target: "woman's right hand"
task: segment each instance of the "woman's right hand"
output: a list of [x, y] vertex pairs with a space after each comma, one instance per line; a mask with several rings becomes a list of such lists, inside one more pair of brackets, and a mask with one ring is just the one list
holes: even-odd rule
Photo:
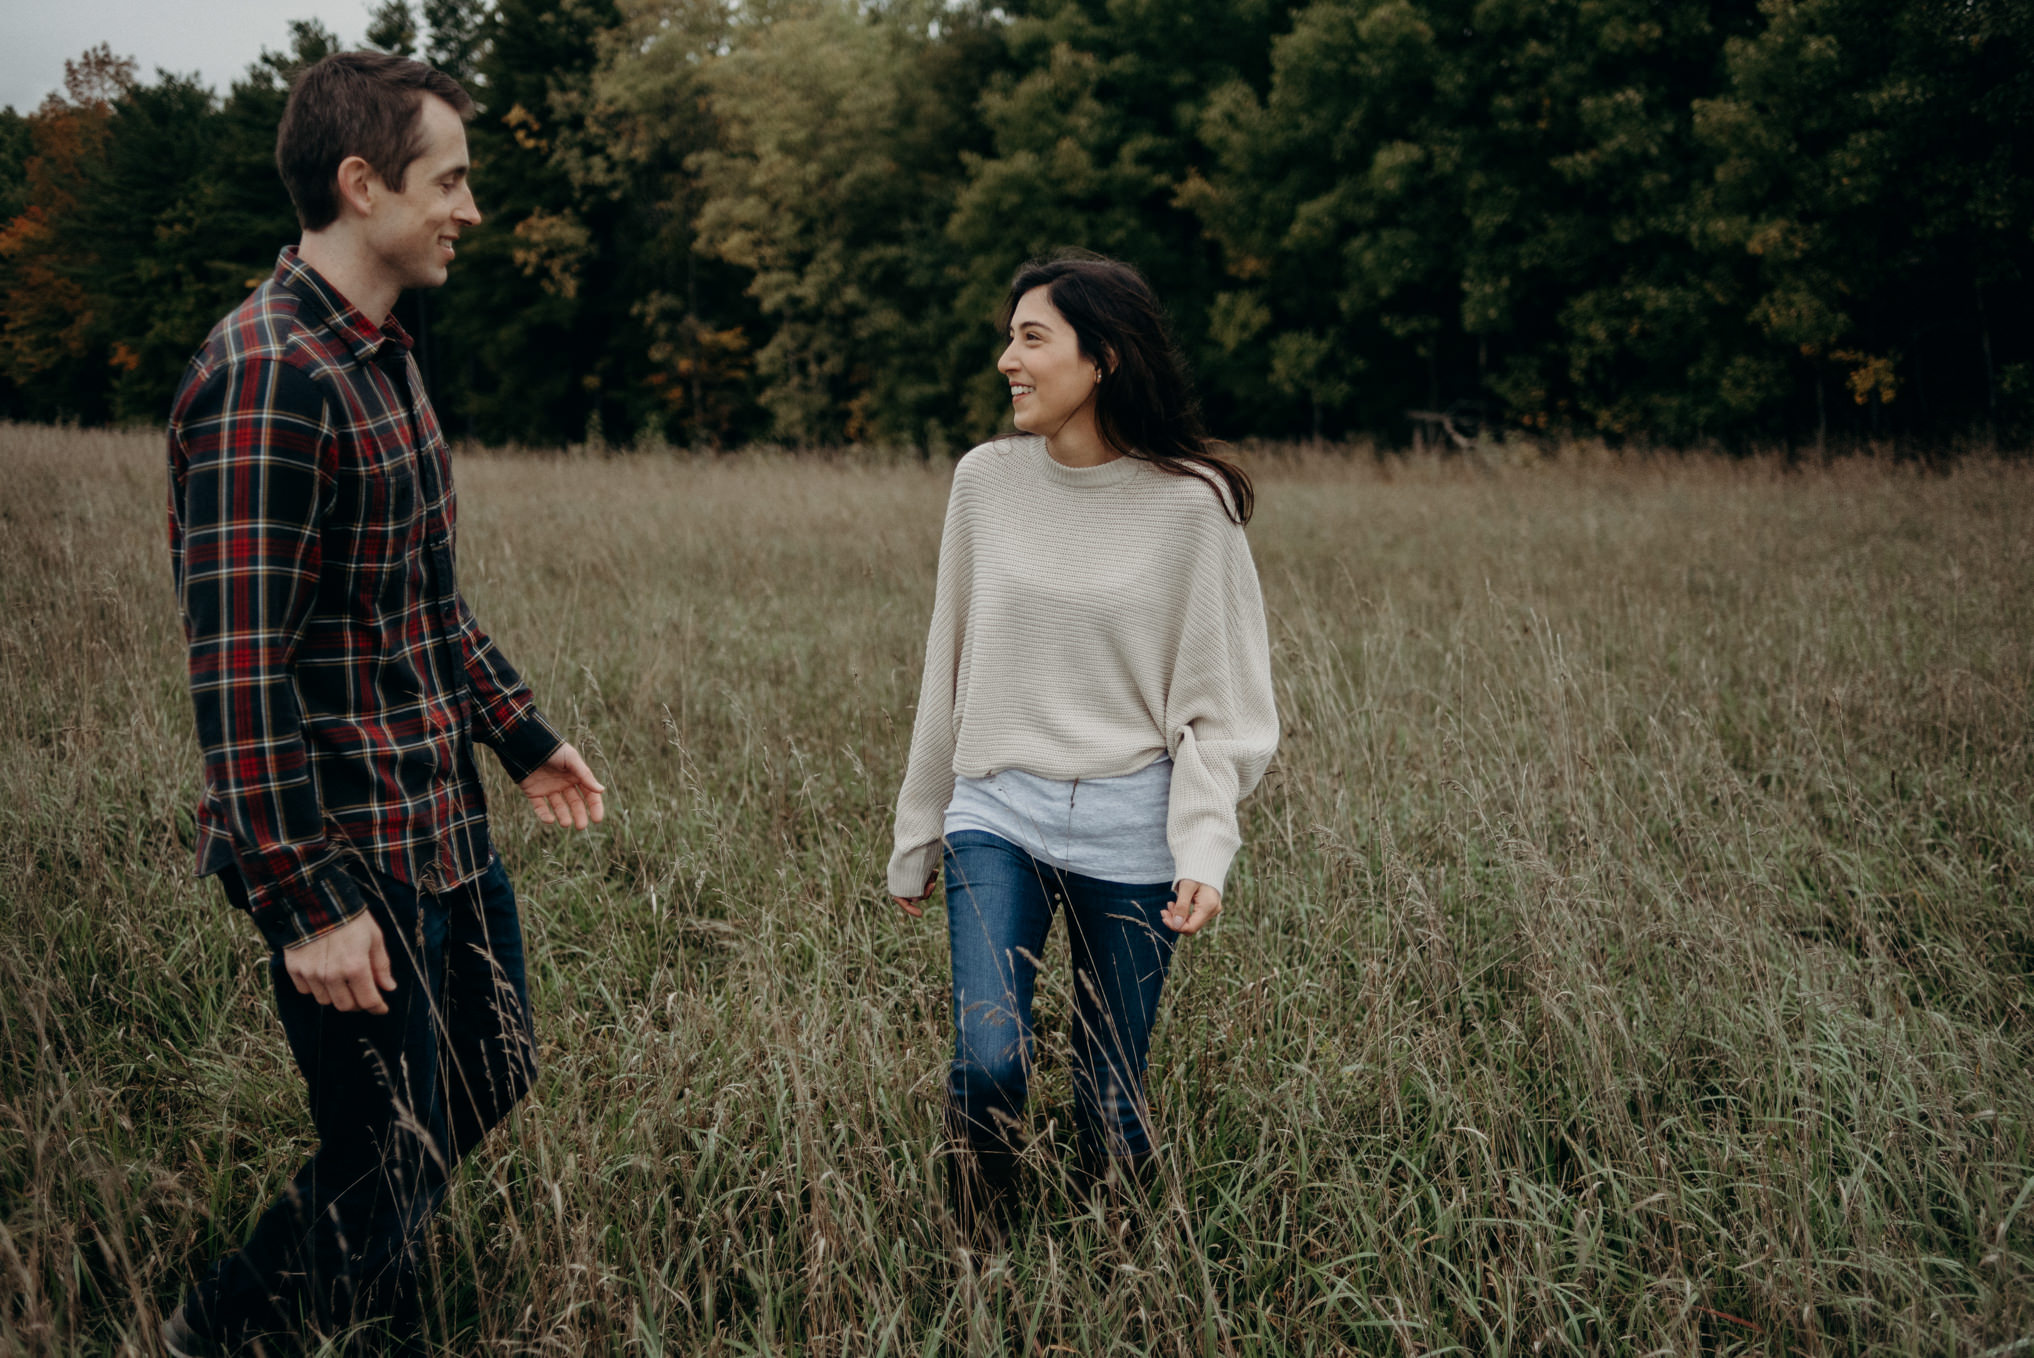
[[924, 890], [917, 896], [909, 898], [893, 895], [893, 899], [908, 917], [921, 918], [924, 912], [923, 903], [931, 894], [939, 876], [936, 871], [927, 879]]

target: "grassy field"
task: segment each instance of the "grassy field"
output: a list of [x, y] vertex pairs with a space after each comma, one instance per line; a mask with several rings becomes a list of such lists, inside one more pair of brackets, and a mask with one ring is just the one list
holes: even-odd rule
[[[808, 460], [469, 456], [461, 460], [463, 579], [478, 613], [611, 787], [609, 823], [586, 838], [538, 833], [490, 763], [502, 847], [524, 899], [543, 1073], [523, 1112], [468, 1163], [436, 1234], [436, 1331], [449, 1353], [2034, 1353], [2034, 465], [1969, 462], [1952, 471], [1574, 456], [1522, 467], [1264, 456], [1254, 543], [1270, 609], [1285, 745], [1247, 810], [1245, 846], [1220, 926], [1182, 949], [1155, 1044], [1154, 1093], [1164, 1136], [1161, 1223], [1133, 1255], [1063, 1197], [1067, 990], [1062, 946], [1040, 1000], [1045, 1070], [1034, 1151], [1043, 1186], [1015, 1250], [983, 1275], [955, 1273], [937, 1183], [937, 1103], [948, 1041], [943, 923], [901, 919], [880, 888], [931, 592], [946, 469]], [[139, 1353], [188, 1272], [231, 1243], [308, 1148], [301, 1096], [266, 995], [256, 934], [187, 870], [197, 762], [166, 560], [160, 445], [152, 436], [0, 429], [0, 1352]]]

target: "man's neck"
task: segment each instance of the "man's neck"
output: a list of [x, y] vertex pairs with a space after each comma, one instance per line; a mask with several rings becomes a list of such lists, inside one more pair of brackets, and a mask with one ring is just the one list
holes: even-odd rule
[[318, 272], [329, 285], [377, 326], [385, 324], [400, 294], [400, 286], [390, 282], [357, 243], [339, 231], [304, 232], [299, 247], [299, 259]]

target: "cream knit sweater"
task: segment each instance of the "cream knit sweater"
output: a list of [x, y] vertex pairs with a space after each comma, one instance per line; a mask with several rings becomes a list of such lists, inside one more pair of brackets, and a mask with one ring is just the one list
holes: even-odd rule
[[1244, 531], [1227, 518], [1220, 490], [1202, 478], [1173, 476], [1129, 457], [1078, 470], [1052, 460], [1042, 438], [1018, 436], [974, 448], [956, 466], [941, 546], [935, 602], [908, 765], [898, 802], [888, 888], [897, 896], [917, 897], [938, 867], [943, 820], [957, 776], [980, 778], [1011, 767], [1058, 781], [1134, 773], [1165, 753], [1174, 761], [1166, 833], [1178, 877], [1221, 887], [1239, 842], [1236, 803], [1258, 783], [1276, 749], [1278, 732], [1261, 595]]

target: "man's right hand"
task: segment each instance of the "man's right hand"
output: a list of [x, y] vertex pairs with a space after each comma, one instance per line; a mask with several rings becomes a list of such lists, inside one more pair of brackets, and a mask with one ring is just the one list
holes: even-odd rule
[[343, 1012], [362, 1010], [375, 1014], [386, 1014], [389, 1009], [380, 992], [397, 989], [382, 933], [372, 916], [364, 910], [343, 925], [308, 942], [283, 951], [286, 972], [298, 992]]

